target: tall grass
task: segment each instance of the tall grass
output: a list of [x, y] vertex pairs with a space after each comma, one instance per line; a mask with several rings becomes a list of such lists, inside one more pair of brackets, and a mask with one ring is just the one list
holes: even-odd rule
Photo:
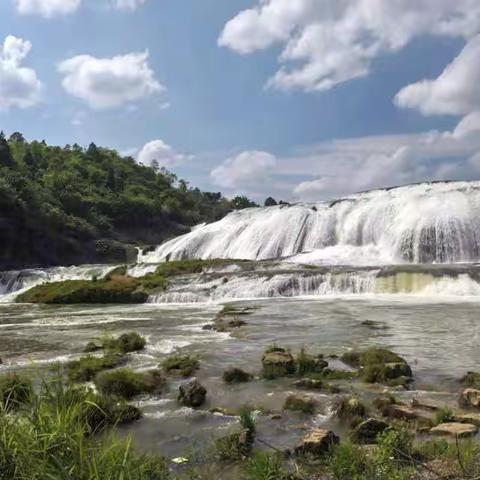
[[21, 407], [13, 414], [8, 412], [3, 406], [0, 410], [0, 480], [170, 480], [170, 474], [164, 460], [160, 457], [142, 456], [134, 453], [130, 440], [120, 440], [112, 435], [105, 434], [99, 437], [94, 434], [106, 429], [114, 421], [111, 405], [104, 397], [100, 397], [84, 387], [74, 387], [57, 378], [42, 381], [38, 391], [32, 395], [29, 403]]

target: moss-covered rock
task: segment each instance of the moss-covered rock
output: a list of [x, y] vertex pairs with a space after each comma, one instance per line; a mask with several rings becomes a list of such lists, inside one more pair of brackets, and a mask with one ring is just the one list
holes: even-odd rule
[[273, 379], [279, 377], [296, 374], [296, 364], [293, 355], [282, 348], [276, 347], [278, 348], [269, 350], [262, 356], [263, 376], [268, 379]]
[[124, 353], [138, 352], [144, 349], [146, 345], [146, 339], [134, 331], [129, 333], [125, 333], [121, 335], [117, 338], [109, 339], [105, 340], [103, 344], [103, 348], [113, 351]]
[[190, 355], [174, 355], [165, 359], [161, 364], [161, 366], [165, 372], [172, 375], [176, 375], [184, 377], [188, 377], [194, 374], [194, 372], [200, 368], [200, 363], [197, 357]]
[[147, 293], [141, 289], [141, 282], [137, 279], [129, 277], [115, 277], [115, 279], [109, 280], [87, 281], [89, 280], [69, 280], [61, 282], [57, 282], [38, 285], [19, 295], [16, 299], [17, 303], [65, 304], [119, 304], [145, 303], [148, 297]]
[[[412, 376], [412, 370], [405, 360], [397, 354], [386, 349], [373, 347], [361, 352], [347, 352], [342, 357], [342, 361], [348, 365], [356, 368], [360, 368], [360, 373], [365, 382], [372, 383], [390, 383], [402, 377], [409, 380]], [[408, 383], [408, 380], [404, 380], [402, 384]]]
[[178, 401], [183, 405], [190, 407], [196, 408], [201, 406], [205, 401], [207, 391], [200, 383], [200, 382], [195, 378], [190, 381], [180, 385], [179, 390]]
[[0, 401], [1, 407], [7, 411], [18, 409], [20, 407], [29, 403], [32, 398], [33, 392], [33, 386], [31, 380], [24, 376], [14, 373], [8, 373], [0, 376]]
[[296, 411], [304, 413], [311, 414], [315, 411], [316, 406], [316, 402], [311, 396], [305, 395], [292, 394], [288, 396], [286, 400], [284, 405], [284, 409], [287, 410]]
[[136, 372], [131, 369], [124, 368], [122, 369], [99, 373], [94, 380], [95, 385], [100, 392], [106, 395], [114, 395], [127, 400], [143, 393], [160, 393], [165, 385], [165, 379], [159, 370], [153, 370], [145, 372]]
[[227, 383], [242, 383], [250, 381], [252, 379], [252, 375], [239, 368], [232, 367], [224, 371], [222, 376], [223, 380]]
[[360, 400], [358, 397], [350, 396], [341, 399], [337, 407], [337, 415], [341, 418], [347, 420], [351, 419], [355, 417], [364, 417], [367, 415], [368, 411], [366, 407]]
[[296, 356], [297, 372], [299, 375], [303, 376], [309, 373], [321, 373], [324, 369], [328, 367], [328, 361], [324, 360], [323, 355], [318, 355], [316, 356], [308, 354], [303, 347], [297, 357]]
[[352, 439], [353, 440], [359, 443], [370, 444], [377, 442], [377, 437], [383, 433], [390, 428], [389, 424], [381, 420], [373, 418], [370, 418], [356, 426], [351, 435]]
[[126, 358], [119, 354], [108, 354], [101, 357], [89, 356], [81, 357], [80, 359], [69, 362], [66, 365], [66, 369], [68, 377], [71, 381], [78, 382], [85, 382], [90, 381], [94, 378], [96, 374], [104, 370], [112, 369], [120, 366], [126, 363]]

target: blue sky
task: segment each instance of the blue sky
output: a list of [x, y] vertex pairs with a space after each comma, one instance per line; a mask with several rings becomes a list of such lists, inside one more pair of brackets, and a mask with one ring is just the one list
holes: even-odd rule
[[19, 130], [29, 139], [44, 139], [53, 144], [79, 143], [86, 146], [90, 141], [133, 155], [146, 164], [155, 158], [194, 185], [232, 195], [242, 192], [260, 200], [269, 195], [291, 200], [329, 198], [360, 190], [424, 180], [478, 178], [480, 171], [480, 6], [473, 0], [421, 0], [414, 6], [407, 0], [345, 0], [248, 0], [0, 0], [0, 45], [4, 43], [0, 64], [0, 126], [8, 133]]

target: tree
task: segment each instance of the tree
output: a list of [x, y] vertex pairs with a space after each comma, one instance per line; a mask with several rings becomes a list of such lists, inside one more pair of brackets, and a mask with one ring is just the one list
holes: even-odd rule
[[3, 166], [11, 168], [14, 167], [15, 163], [10, 148], [3, 132], [3, 130], [0, 134], [0, 166]]
[[23, 135], [19, 132], [15, 132], [10, 136], [9, 141], [13, 143], [14, 142], [25, 143], [25, 139]]
[[269, 197], [265, 199], [264, 205], [265, 207], [274, 206], [278, 205], [277, 204], [277, 202], [273, 197]]
[[237, 196], [231, 201], [232, 207], [233, 209], [238, 210], [239, 210], [252, 207], [258, 207], [258, 205], [254, 202], [250, 200], [245, 196]]

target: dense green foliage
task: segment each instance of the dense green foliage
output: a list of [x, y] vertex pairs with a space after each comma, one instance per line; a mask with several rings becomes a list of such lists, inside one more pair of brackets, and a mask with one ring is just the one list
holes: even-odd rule
[[86, 149], [76, 145], [61, 147], [49, 146], [44, 142], [26, 142], [21, 134], [15, 133], [7, 140], [0, 132], [0, 226], [2, 233], [0, 240], [0, 268], [40, 265], [63, 264], [112, 261], [117, 262], [128, 261], [135, 252], [133, 248], [125, 249], [125, 244], [157, 244], [169, 237], [185, 232], [190, 225], [218, 220], [232, 209], [253, 206], [252, 202], [242, 196], [229, 201], [219, 193], [202, 192], [197, 188], [190, 188], [187, 183], [166, 170], [143, 166], [130, 157], [122, 157], [116, 151], [91, 145]]

